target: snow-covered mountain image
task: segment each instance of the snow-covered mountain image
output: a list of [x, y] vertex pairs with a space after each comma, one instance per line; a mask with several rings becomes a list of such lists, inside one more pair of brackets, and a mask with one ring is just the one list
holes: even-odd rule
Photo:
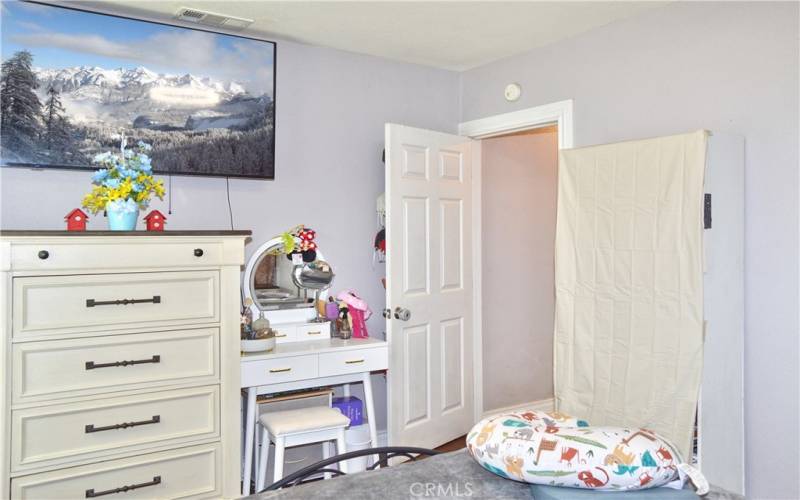
[[[68, 10], [59, 10], [60, 23], [48, 26], [54, 16], [44, 12], [58, 7], [14, 2], [2, 17], [2, 69], [0, 73], [1, 111], [0, 159], [4, 165], [29, 165], [91, 169], [91, 160], [96, 154], [111, 149], [121, 131], [131, 142], [142, 140], [152, 145], [153, 166], [157, 173], [274, 177], [274, 74], [274, 44], [235, 37]], [[78, 34], [55, 31], [67, 24], [62, 16], [96, 17], [98, 32]], [[126, 33], [124, 44], [114, 39], [113, 34]], [[141, 31], [141, 40], [131, 42], [130, 35]]]
[[83, 88], [90, 89], [114, 89], [123, 92], [127, 90], [139, 90], [157, 87], [186, 87], [207, 90], [229, 97], [246, 92], [243, 85], [235, 82], [226, 82], [218, 81], [208, 77], [198, 77], [189, 73], [182, 75], [170, 75], [160, 74], [141, 66], [131, 69], [118, 68], [109, 70], [98, 67], [87, 67], [83, 66], [57, 70], [49, 69], [33, 68], [39, 81], [47, 86], [53, 85], [61, 92], [73, 92]]
[[43, 100], [51, 88], [60, 94], [61, 101], [71, 120], [77, 123], [88, 125], [127, 127], [161, 130], [197, 130], [243, 128], [269, 104], [269, 96], [251, 96], [241, 83], [230, 81], [221, 81], [191, 74], [175, 75], [157, 73], [141, 66], [129, 69], [120, 68], [108, 69], [97, 67], [78, 67], [59, 69], [34, 68], [34, 73], [39, 84], [38, 93]]

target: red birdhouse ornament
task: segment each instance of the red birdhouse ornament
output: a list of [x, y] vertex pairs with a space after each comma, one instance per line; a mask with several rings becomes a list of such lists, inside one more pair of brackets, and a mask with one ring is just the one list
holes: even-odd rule
[[65, 220], [67, 223], [67, 231], [85, 231], [88, 217], [81, 209], [75, 208], [65, 216]]
[[146, 223], [147, 231], [164, 231], [164, 227], [166, 222], [166, 218], [159, 210], [153, 210], [144, 217]]

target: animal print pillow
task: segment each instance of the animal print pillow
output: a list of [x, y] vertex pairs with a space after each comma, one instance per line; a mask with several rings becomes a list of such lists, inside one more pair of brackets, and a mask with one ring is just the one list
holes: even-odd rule
[[486, 469], [502, 477], [529, 483], [603, 490], [632, 490], [663, 486], [681, 488], [684, 483], [685, 466], [674, 447], [650, 430], [607, 427], [591, 427], [588, 422], [555, 412], [524, 411], [519, 413], [501, 414], [486, 418], [475, 425], [467, 437], [467, 448], [475, 460]]

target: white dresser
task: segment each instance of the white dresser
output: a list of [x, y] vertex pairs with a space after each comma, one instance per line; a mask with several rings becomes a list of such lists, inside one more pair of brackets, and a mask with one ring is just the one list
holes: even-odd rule
[[240, 494], [240, 439], [239, 284], [247, 231], [176, 231], [160, 233], [134, 233], [38, 231], [4, 231], [0, 233], [1, 308], [0, 341], [3, 380], [0, 384], [0, 498], [24, 499], [69, 498], [234, 498]]

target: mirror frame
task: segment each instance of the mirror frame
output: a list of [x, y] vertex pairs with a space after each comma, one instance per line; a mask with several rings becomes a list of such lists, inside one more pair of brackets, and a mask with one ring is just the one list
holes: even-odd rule
[[[242, 290], [245, 298], [249, 298], [254, 302], [251, 308], [257, 317], [258, 313], [263, 311], [265, 315], [281, 311], [310, 311], [315, 314], [315, 310], [313, 306], [297, 308], [263, 310], [259, 308], [254, 297], [252, 295], [252, 285], [253, 275], [256, 265], [262, 254], [275, 245], [282, 245], [283, 241], [281, 237], [274, 237], [261, 245], [255, 250], [248, 261], [243, 275], [242, 284]], [[330, 288], [320, 291], [319, 299], [327, 301]], [[324, 255], [317, 249], [317, 260], [325, 260]]]

